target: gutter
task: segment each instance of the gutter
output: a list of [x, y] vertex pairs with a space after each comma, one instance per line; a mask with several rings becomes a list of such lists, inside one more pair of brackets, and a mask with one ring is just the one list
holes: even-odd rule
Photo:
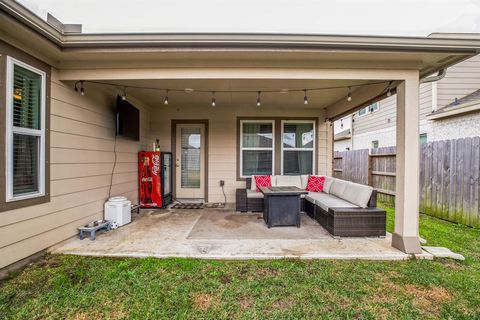
[[440, 70], [439, 69], [438, 75], [434, 76], [427, 77], [420, 80], [420, 83], [429, 83], [436, 82], [442, 79], [446, 76], [447, 70], [448, 69], [444, 68]]
[[[371, 36], [341, 35], [289, 34], [243, 33], [126, 33], [120, 34], [114, 33], [92, 34], [78, 33], [78, 25], [64, 25], [60, 26], [56, 23], [50, 24], [39, 17], [18, 3], [12, 0], [0, 0], [0, 10], [12, 17], [34, 31], [41, 34], [63, 49], [70, 48], [77, 48], [139, 47], [184, 47], [188, 48], [199, 47], [251, 47], [255, 48], [270, 47], [291, 49], [298, 48], [333, 50], [377, 51], [414, 52], [442, 52], [472, 55], [480, 53], [480, 37], [468, 38], [448, 38], [448, 34], [443, 37], [401, 37]], [[62, 26], [75, 26], [73, 33], [67, 32]]]

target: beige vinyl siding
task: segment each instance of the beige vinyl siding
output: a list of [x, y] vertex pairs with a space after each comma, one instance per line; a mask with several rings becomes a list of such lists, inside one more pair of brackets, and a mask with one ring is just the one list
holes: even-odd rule
[[[51, 85], [51, 151], [51, 201], [45, 204], [8, 211], [0, 212], [0, 268], [47, 248], [76, 234], [78, 227], [92, 220], [102, 218], [103, 214], [103, 205], [108, 196], [111, 175], [114, 159], [114, 136], [115, 118], [114, 113], [116, 92], [109, 88], [103, 88], [86, 85], [86, 96], [81, 96], [73, 90], [72, 84], [66, 84], [56, 80], [56, 73], [53, 69]], [[136, 203], [138, 199], [137, 174], [137, 151], [146, 146], [145, 142], [149, 131], [150, 108], [137, 101], [131, 101], [140, 109], [141, 121], [141, 142], [118, 138], [116, 147], [117, 153], [117, 164], [113, 178], [112, 195], [124, 195]]]
[[473, 92], [480, 88], [480, 55], [473, 57], [447, 69], [447, 73], [444, 79], [440, 80], [438, 83], [438, 109], [452, 102], [456, 98], [460, 98]]
[[[358, 116], [358, 113], [355, 114], [354, 130], [354, 134], [361, 134], [389, 128], [394, 128], [396, 125], [396, 95], [392, 95], [392, 96], [380, 101], [380, 107], [378, 111], [362, 116]], [[425, 120], [427, 114], [431, 113], [432, 103], [432, 93], [431, 84], [421, 84], [419, 92], [419, 111], [420, 121]]]
[[[460, 98], [477, 90], [480, 88], [480, 54], [463, 62], [448, 68], [445, 78], [437, 82], [437, 97], [438, 109], [452, 102], [456, 97]], [[373, 113], [360, 117], [355, 113], [354, 132], [356, 135], [375, 131], [395, 127], [396, 123], [396, 97], [395, 95], [380, 101], [380, 109]], [[420, 84], [419, 105], [419, 118], [421, 122], [425, 120], [427, 115], [432, 112], [432, 83]]]
[[425, 83], [420, 85], [419, 92], [419, 118], [420, 122], [426, 120], [426, 116], [432, 112], [432, 84], [430, 83]]
[[395, 126], [395, 115], [396, 95], [393, 95], [379, 102], [379, 108], [377, 111], [361, 116], [358, 115], [358, 112], [354, 114], [354, 124], [353, 122], [354, 131], [353, 131], [355, 135]]
[[225, 191], [227, 198], [227, 202], [235, 202], [235, 189], [245, 187], [245, 181], [237, 181], [237, 157], [237, 117], [318, 117], [317, 140], [318, 151], [316, 168], [318, 173], [325, 174], [329, 168], [328, 164], [327, 139], [327, 133], [328, 125], [324, 122], [324, 110], [312, 109], [289, 109], [249, 106], [218, 105], [214, 108], [208, 106], [176, 107], [169, 105], [161, 106], [152, 111], [151, 130], [150, 141], [160, 140], [161, 149], [165, 151], [171, 151], [171, 119], [209, 119], [209, 150], [208, 169], [209, 173], [208, 182], [208, 200], [212, 202], [223, 202], [224, 198], [218, 180], [225, 180]]

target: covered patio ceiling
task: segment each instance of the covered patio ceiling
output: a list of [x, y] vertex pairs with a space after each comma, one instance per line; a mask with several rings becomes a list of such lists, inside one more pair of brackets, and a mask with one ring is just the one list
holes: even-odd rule
[[[380, 91], [384, 91], [388, 86], [388, 81], [358, 80], [349, 80], [273, 79], [266, 80], [260, 79], [212, 79], [208, 80], [192, 79], [185, 79], [163, 80], [154, 79], [120, 80], [110, 81], [106, 78], [105, 82], [117, 86], [120, 91], [125, 87], [127, 96], [134, 97], [153, 107], [162, 105], [167, 91], [159, 89], [168, 87], [169, 107], [190, 106], [202, 108], [209, 107], [214, 92], [217, 107], [246, 107], [256, 105], [257, 91], [261, 91], [261, 100], [262, 106], [280, 108], [304, 108], [323, 109], [343, 98], [348, 94], [348, 87], [352, 85], [352, 104], [355, 103], [355, 92], [361, 84], [368, 88], [370, 83], [383, 82]], [[308, 104], [304, 103], [304, 89], [307, 89]], [[97, 86], [97, 84], [91, 84], [87, 82], [85, 85], [86, 91], [90, 85]], [[73, 86], [75, 82], [69, 81], [68, 83]], [[322, 89], [320, 90], [308, 90], [310, 89]]]

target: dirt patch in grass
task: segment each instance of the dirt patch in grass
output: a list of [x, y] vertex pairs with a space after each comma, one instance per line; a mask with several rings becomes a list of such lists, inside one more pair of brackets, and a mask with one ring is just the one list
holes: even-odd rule
[[296, 304], [296, 300], [294, 298], [290, 297], [286, 297], [276, 301], [272, 304], [273, 309], [276, 310], [287, 310], [289, 309]]
[[254, 271], [256, 276], [258, 276], [264, 278], [269, 277], [273, 277], [278, 275], [278, 271], [277, 270], [272, 268], [265, 267], [263, 268], [259, 268]]
[[413, 298], [413, 305], [421, 309], [426, 312], [430, 313], [434, 315], [438, 315], [440, 307], [443, 303], [449, 302], [453, 297], [451, 293], [443, 287], [435, 287], [425, 288], [417, 286], [410, 284], [404, 286], [404, 290], [409, 296]]
[[243, 310], [247, 310], [251, 308], [254, 304], [254, 300], [253, 298], [248, 296], [249, 297], [241, 297], [238, 301], [238, 302], [240, 306]]
[[205, 293], [196, 293], [193, 298], [194, 306], [196, 309], [204, 311], [210, 309], [212, 306], [214, 302], [214, 298], [212, 295]]
[[227, 284], [231, 282], [231, 277], [228, 275], [221, 275], [220, 278], [220, 282], [223, 284]]

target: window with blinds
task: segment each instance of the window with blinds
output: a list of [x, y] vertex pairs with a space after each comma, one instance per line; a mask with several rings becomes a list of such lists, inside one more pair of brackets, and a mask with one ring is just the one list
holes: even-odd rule
[[273, 163], [274, 165], [274, 120], [260, 121], [251, 120], [253, 121], [241, 121], [241, 143], [240, 147], [241, 167], [241, 175], [244, 177], [255, 175], [269, 175], [273, 174], [274, 168]]
[[314, 174], [314, 150], [315, 136], [314, 121], [282, 121], [282, 174], [287, 175]]
[[44, 144], [45, 134], [42, 121], [42, 117], [44, 105], [45, 73], [9, 57], [7, 67], [8, 81], [7, 96], [8, 102], [7, 118], [7, 199], [16, 200], [43, 195], [44, 189]]

